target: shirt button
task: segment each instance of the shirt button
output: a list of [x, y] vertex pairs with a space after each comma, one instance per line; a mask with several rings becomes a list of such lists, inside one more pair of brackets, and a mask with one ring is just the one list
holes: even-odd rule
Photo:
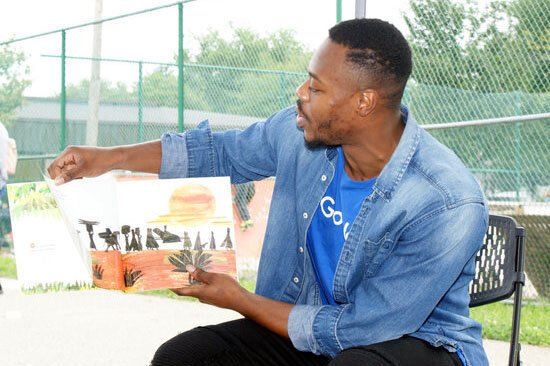
[[293, 280], [293, 282], [297, 284], [298, 282], [299, 284], [299, 280], [300, 281], [298, 277], [294, 277]]
[[303, 253], [304, 251], [304, 249], [301, 245], [299, 248], [299, 253]]
[[308, 216], [307, 212], [304, 212], [303, 214], [303, 218], [306, 219], [308, 218]]
[[323, 181], [323, 182], [327, 180], [327, 176], [326, 175], [322, 175], [321, 177], [321, 181]]

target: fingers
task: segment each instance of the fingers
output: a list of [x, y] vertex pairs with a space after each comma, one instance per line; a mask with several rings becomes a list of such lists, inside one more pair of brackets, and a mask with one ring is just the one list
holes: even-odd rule
[[187, 270], [191, 275], [194, 279], [202, 283], [206, 283], [206, 284], [210, 283], [211, 274], [210, 273], [203, 270], [192, 265], [187, 265], [186, 268]]
[[188, 287], [172, 289], [169, 290], [173, 292], [179, 296], [186, 296], [197, 297], [198, 293], [198, 289], [194, 288], [197, 286], [202, 286], [200, 285], [193, 285]]
[[109, 170], [106, 165], [108, 158], [108, 150], [96, 147], [78, 146], [69, 146], [52, 162], [48, 168], [48, 172], [57, 185], [61, 184], [84, 177], [94, 177], [102, 174]]
[[204, 290], [204, 285], [209, 283], [210, 277], [211, 279], [211, 274], [207, 272], [192, 265], [187, 265], [186, 268], [192, 278], [200, 282], [199, 284], [191, 285], [181, 288], [173, 289], [169, 289], [173, 292], [180, 296], [186, 296], [199, 297]]
[[50, 176], [50, 178], [54, 179], [56, 184], [61, 184], [69, 181], [79, 177], [79, 173], [82, 163], [82, 158], [77, 147], [68, 147], [51, 163], [47, 170]]
[[54, 180], [55, 185], [60, 185], [68, 182], [73, 180], [74, 179], [79, 179], [82, 177], [78, 176], [78, 168], [74, 168], [70, 170], [67, 170], [57, 176]]
[[81, 178], [81, 168], [80, 164], [69, 164], [71, 165], [66, 165], [62, 168], [57, 168], [52, 175], [50, 171], [50, 176], [54, 181], [56, 185], [60, 185], [66, 183], [75, 179]]

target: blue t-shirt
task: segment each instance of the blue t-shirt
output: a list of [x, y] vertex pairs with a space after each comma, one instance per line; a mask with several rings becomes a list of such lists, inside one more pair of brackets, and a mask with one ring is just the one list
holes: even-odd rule
[[336, 268], [344, 242], [348, 235], [354, 220], [358, 213], [365, 198], [372, 193], [372, 188], [376, 178], [365, 181], [354, 181], [349, 178], [344, 168], [344, 158], [342, 149], [338, 148], [338, 158], [334, 176], [312, 219], [307, 235], [307, 246], [317, 278], [320, 289], [320, 293], [323, 304], [336, 304], [333, 294], [333, 281]]

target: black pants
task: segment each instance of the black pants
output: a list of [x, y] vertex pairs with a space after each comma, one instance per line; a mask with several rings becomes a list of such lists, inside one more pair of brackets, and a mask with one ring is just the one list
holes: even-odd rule
[[247, 319], [241, 319], [216, 325], [196, 328], [181, 334], [164, 343], [157, 351], [152, 362], [151, 366], [270, 366], [328, 365], [335, 366], [462, 366], [461, 362], [455, 353], [451, 353], [440, 347], [436, 348], [421, 340], [411, 337], [404, 337], [396, 340], [345, 350], [333, 359], [296, 350], [289, 340], [283, 338]]

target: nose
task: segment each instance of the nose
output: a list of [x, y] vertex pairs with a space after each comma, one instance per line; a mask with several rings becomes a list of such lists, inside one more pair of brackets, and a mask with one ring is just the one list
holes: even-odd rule
[[309, 95], [307, 86], [308, 80], [306, 80], [301, 84], [300, 84], [296, 90], [296, 94], [299, 99], [303, 102], [307, 102], [309, 99]]

